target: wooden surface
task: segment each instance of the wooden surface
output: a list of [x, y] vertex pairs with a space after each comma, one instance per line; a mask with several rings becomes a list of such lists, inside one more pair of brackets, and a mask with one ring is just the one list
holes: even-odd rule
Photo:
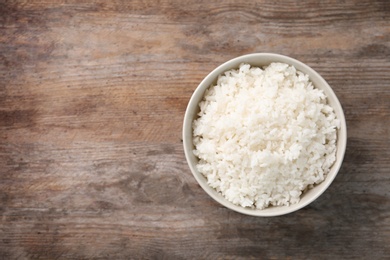
[[[335, 1], [243, 1], [87, 1], [1, 1], [0, 9], [0, 259], [334, 259], [390, 259], [390, 242], [390, 4], [388, 0], [361, 1], [357, 0]], [[235, 213], [214, 202], [197, 184], [186, 163], [182, 148], [181, 129], [184, 112], [191, 94], [205, 75], [218, 65], [236, 56], [255, 52], [274, 52], [291, 56], [313, 67], [330, 83], [345, 109], [348, 128], [348, 147], [342, 169], [329, 190], [309, 206], [295, 213], [276, 218], [256, 218]]]

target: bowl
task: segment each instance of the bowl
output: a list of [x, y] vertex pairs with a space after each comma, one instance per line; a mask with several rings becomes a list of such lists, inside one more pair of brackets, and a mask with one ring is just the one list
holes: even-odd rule
[[[208, 195], [216, 201], [227, 208], [246, 215], [266, 217], [277, 216], [287, 214], [298, 210], [306, 206], [312, 202], [325, 192], [335, 178], [342, 164], [346, 148], [347, 132], [345, 118], [341, 104], [332, 89], [328, 84], [318, 73], [308, 66], [297, 60], [283, 55], [270, 53], [255, 53], [238, 57], [228, 61], [219, 66], [207, 75], [201, 82], [195, 90], [189, 102], [185, 113], [183, 125], [183, 143], [186, 160], [193, 175], [199, 184]], [[262, 67], [268, 65], [273, 62], [280, 62], [292, 65], [298, 70], [308, 75], [311, 81], [316, 88], [323, 90], [327, 97], [328, 103], [335, 111], [337, 117], [340, 121], [340, 127], [337, 131], [337, 141], [336, 160], [324, 181], [301, 195], [300, 201], [296, 204], [288, 206], [271, 206], [261, 210], [259, 209], [246, 208], [234, 204], [226, 199], [214, 189], [207, 184], [207, 180], [196, 168], [199, 159], [193, 153], [194, 148], [193, 141], [193, 133], [192, 124], [199, 111], [199, 103], [203, 98], [204, 92], [210, 85], [215, 84], [219, 75], [226, 71], [233, 69], [238, 69], [241, 63], [248, 63], [253, 66]]]

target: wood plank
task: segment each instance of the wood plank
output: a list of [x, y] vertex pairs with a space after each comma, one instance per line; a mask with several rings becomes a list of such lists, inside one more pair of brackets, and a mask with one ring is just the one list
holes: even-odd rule
[[[153, 1], [91, 1], [84, 3], [73, 1], [22, 1], [2, 2], [0, 15], [0, 259], [313, 259], [386, 259], [390, 254], [390, 133], [390, 4], [388, 0], [304, 1], [186, 1], [169, 0]], [[197, 184], [186, 163], [182, 146], [182, 122], [187, 104], [196, 86], [216, 66], [234, 57], [253, 52], [273, 52], [288, 55], [308, 64], [322, 75], [333, 88], [344, 108], [348, 127], [348, 146], [343, 166], [333, 184], [319, 199], [300, 211], [277, 218], [258, 218], [238, 214], [217, 204]]]

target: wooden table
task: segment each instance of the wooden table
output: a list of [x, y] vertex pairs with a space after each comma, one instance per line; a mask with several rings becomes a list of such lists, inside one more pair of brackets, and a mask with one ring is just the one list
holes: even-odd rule
[[[0, 1], [0, 70], [0, 259], [342, 259], [389, 259], [390, 244], [390, 2], [386, 0], [362, 1], [266, 1], [87, 1], [47, 1]], [[270, 218], [251, 217], [231, 211], [214, 202], [197, 184], [188, 167], [183, 152], [181, 134], [184, 111], [191, 95], [204, 76], [218, 65], [236, 56], [255, 52], [274, 52], [294, 57], [314, 68], [330, 83], [345, 109], [348, 128], [348, 146], [342, 169], [332, 185], [318, 200], [302, 210], [285, 216]]]

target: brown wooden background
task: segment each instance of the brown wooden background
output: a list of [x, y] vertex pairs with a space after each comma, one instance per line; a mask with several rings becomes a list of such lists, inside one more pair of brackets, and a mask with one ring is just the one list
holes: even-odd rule
[[[390, 33], [390, 4], [388, 0], [361, 1], [357, 0], [239, 1], [86, 1], [2, 1], [0, 5], [0, 259], [307, 259], [389, 259], [390, 253]], [[291, 56], [313, 67], [330, 83], [344, 107], [348, 126], [348, 146], [344, 163], [338, 176], [327, 192], [309, 206], [293, 214], [272, 218], [258, 218], [238, 214], [219, 205], [206, 195], [192, 176], [184, 158], [181, 136], [183, 115], [190, 96], [204, 76], [218, 65], [234, 57], [254, 52], [273, 52]]]

